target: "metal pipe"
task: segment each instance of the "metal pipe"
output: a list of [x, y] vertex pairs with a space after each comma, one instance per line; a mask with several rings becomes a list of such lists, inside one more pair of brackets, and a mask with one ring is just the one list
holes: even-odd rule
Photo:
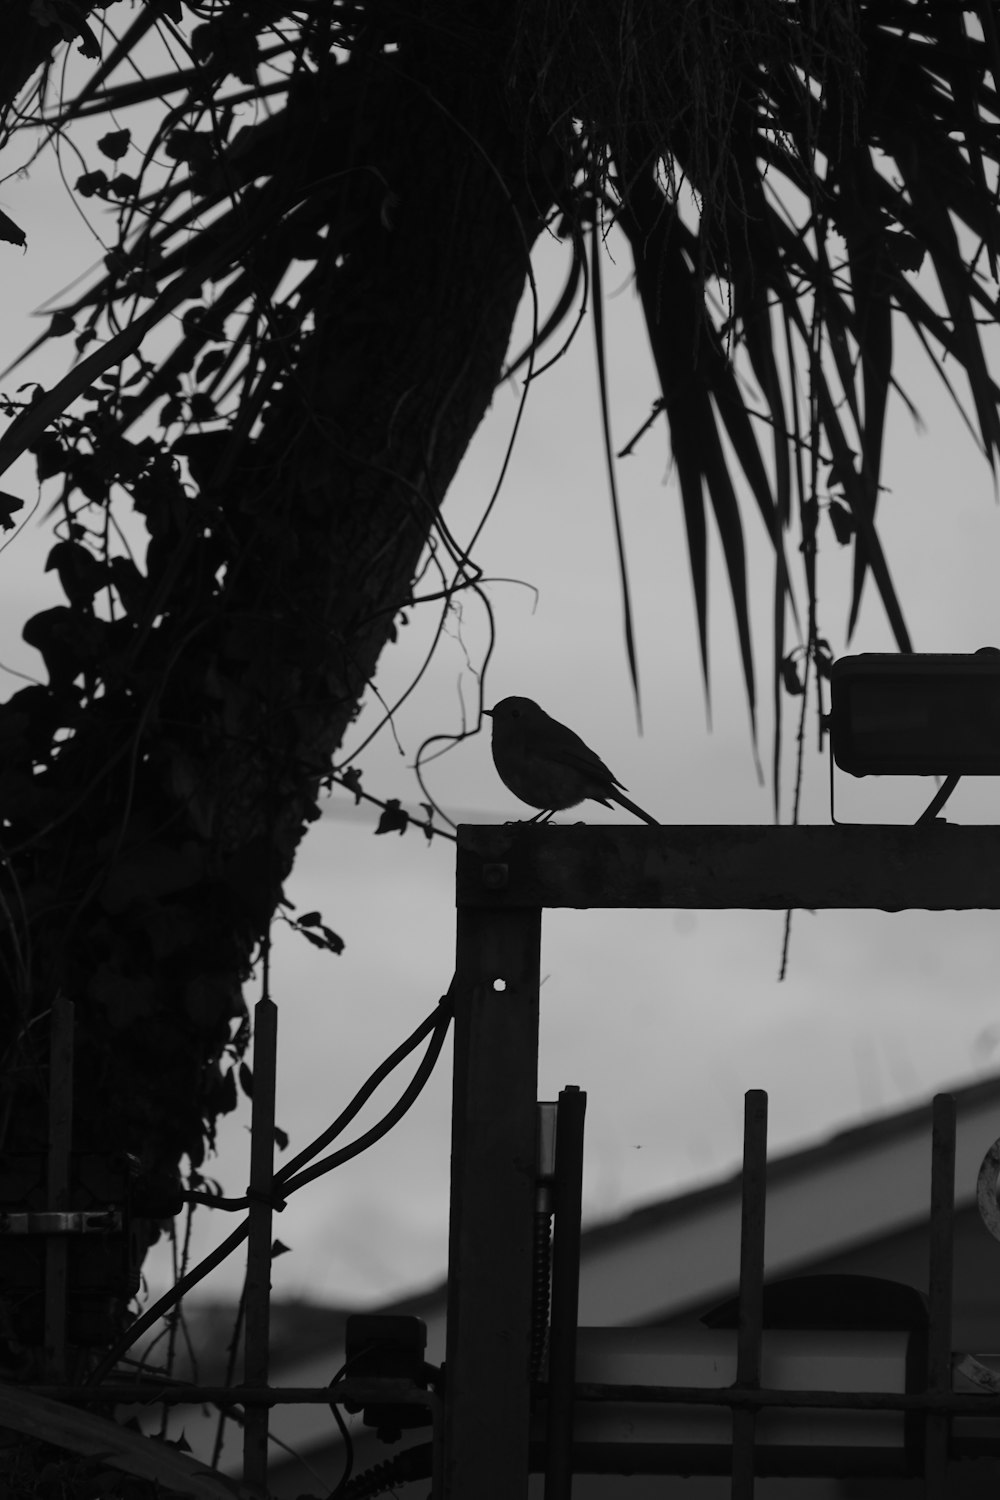
[[[265, 995], [254, 1007], [254, 1059], [249, 1197], [249, 1225], [245, 1295], [244, 1382], [249, 1387], [267, 1387], [269, 1370], [269, 1341], [273, 1163], [277, 1040], [277, 1006]], [[252, 1403], [246, 1407], [243, 1436], [244, 1482], [266, 1496], [268, 1456], [268, 1404]]]
[[531, 1351], [529, 1377], [533, 1383], [539, 1381], [548, 1351], [551, 1287], [551, 1224], [553, 1209], [553, 1186], [555, 1171], [556, 1126], [558, 1107], [555, 1101], [540, 1101], [537, 1106], [536, 1188], [532, 1282]]
[[573, 1476], [572, 1454], [580, 1264], [581, 1208], [586, 1094], [575, 1086], [567, 1086], [559, 1094], [556, 1133], [556, 1160], [553, 1190], [554, 1228], [549, 1362], [545, 1484], [545, 1500], [571, 1500]]
[[[742, 1181], [739, 1317], [737, 1344], [737, 1385], [746, 1388], [759, 1387], [761, 1374], [766, 1188], [767, 1119], [768, 1099], [765, 1090], [748, 1090], [745, 1096], [744, 1147]], [[734, 1409], [733, 1422], [732, 1500], [752, 1500], [754, 1493], [754, 1456], [755, 1416], [753, 1408]]]
[[[928, 1298], [929, 1304], [927, 1391], [937, 1395], [949, 1393], [952, 1385], [951, 1350], [953, 1284], [953, 1234], [956, 1122], [955, 1098], [945, 1093], [934, 1096], [932, 1108], [931, 1185]], [[924, 1441], [924, 1483], [927, 1500], [946, 1500], [948, 1459], [949, 1421], [947, 1414], [939, 1411], [927, 1413]]]
[[[576, 1382], [573, 1389], [576, 1402], [700, 1406], [763, 1409], [790, 1408], [871, 1411], [938, 1411], [1000, 1419], [1000, 1395], [969, 1392], [920, 1392], [785, 1390], [762, 1387], [715, 1387]], [[335, 1387], [315, 1387], [166, 1385], [151, 1381], [90, 1385], [40, 1384], [16, 1388], [20, 1391], [73, 1404], [93, 1405], [214, 1404], [324, 1404], [374, 1400], [433, 1405], [433, 1394], [403, 1383], [381, 1381], [367, 1384], [346, 1380]], [[4, 1390], [0, 1385], [0, 1408]]]

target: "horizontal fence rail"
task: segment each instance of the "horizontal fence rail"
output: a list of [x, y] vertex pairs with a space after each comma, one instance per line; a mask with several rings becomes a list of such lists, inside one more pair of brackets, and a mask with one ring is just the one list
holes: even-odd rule
[[[718, 1387], [579, 1382], [573, 1385], [574, 1399], [583, 1402], [700, 1405], [746, 1409], [789, 1407], [899, 1411], [914, 1410], [1000, 1418], [1000, 1394], [917, 1392], [790, 1390], [735, 1386]], [[224, 1405], [341, 1404], [351, 1401], [408, 1402], [430, 1406], [440, 1399], [433, 1394], [404, 1382], [380, 1381], [354, 1385], [339, 1381], [336, 1387], [177, 1386], [154, 1390], [122, 1384], [93, 1387], [41, 1385], [14, 1388], [21, 1392], [77, 1404], [94, 1405], [199, 1404], [204, 1403]], [[533, 1394], [544, 1398], [549, 1387], [542, 1381], [533, 1387]]]
[[747, 909], [827, 908], [916, 909], [1000, 909], [1000, 826], [970, 827], [934, 822], [918, 826], [794, 826], [723, 825], [642, 827], [606, 825], [551, 826], [463, 825], [458, 830], [457, 901], [459, 907]]

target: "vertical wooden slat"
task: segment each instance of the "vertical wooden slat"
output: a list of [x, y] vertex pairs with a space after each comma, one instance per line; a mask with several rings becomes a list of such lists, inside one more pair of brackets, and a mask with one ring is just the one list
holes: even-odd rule
[[527, 1493], [530, 1403], [530, 1352], [537, 1076], [538, 1005], [541, 913], [537, 907], [492, 911], [458, 908], [447, 1346], [447, 1381], [443, 1473], [434, 1494], [444, 1500], [522, 1500]]
[[556, 1167], [553, 1198], [555, 1223], [554, 1230], [550, 1347], [548, 1378], [548, 1420], [546, 1461], [545, 1500], [571, 1500], [573, 1479], [572, 1453], [580, 1265], [581, 1211], [586, 1094], [574, 1086], [567, 1086], [559, 1095], [556, 1140]]
[[[760, 1386], [761, 1369], [766, 1190], [767, 1117], [768, 1099], [765, 1090], [750, 1090], [745, 1094], [744, 1147], [742, 1181], [739, 1316], [736, 1383], [740, 1386]], [[747, 1409], [733, 1412], [733, 1449], [731, 1494], [734, 1500], [752, 1500], [754, 1493], [754, 1467], [755, 1414]]]
[[[60, 994], [53, 1002], [50, 1024], [47, 1178], [46, 1184], [47, 1208], [55, 1212], [67, 1212], [71, 1209], [70, 1192], [73, 1104], [74, 1005]], [[67, 1336], [69, 1237], [63, 1234], [48, 1235], [45, 1251], [44, 1334], [47, 1378], [59, 1382], [67, 1379]]]
[[[272, 1191], [277, 1047], [277, 1006], [265, 996], [254, 1007], [254, 1057], [249, 1197], [250, 1201], [245, 1301], [244, 1381], [249, 1386], [267, 1386], [269, 1371], [269, 1332], [272, 1216], [271, 1195]], [[266, 1495], [267, 1489], [269, 1407], [247, 1405], [243, 1423], [244, 1483]]]
[[[929, 1252], [929, 1322], [927, 1388], [930, 1393], [945, 1394], [951, 1390], [951, 1352], [953, 1285], [953, 1238], [956, 1118], [954, 1096], [941, 1094], [934, 1097], [932, 1109], [931, 1202]], [[947, 1500], [948, 1439], [950, 1422], [946, 1414], [928, 1413], [925, 1429], [924, 1480], [926, 1500]]]

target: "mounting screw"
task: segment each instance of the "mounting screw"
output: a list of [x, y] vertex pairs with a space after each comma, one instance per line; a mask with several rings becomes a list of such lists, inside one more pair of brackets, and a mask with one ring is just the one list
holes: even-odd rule
[[482, 871], [482, 878], [484, 887], [489, 890], [501, 890], [506, 888], [508, 883], [508, 866], [505, 862], [484, 864]]

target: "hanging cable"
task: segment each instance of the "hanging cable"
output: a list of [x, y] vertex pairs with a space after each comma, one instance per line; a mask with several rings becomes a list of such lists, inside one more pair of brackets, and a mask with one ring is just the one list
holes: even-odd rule
[[[275, 1207], [283, 1207], [285, 1199], [294, 1191], [364, 1152], [389, 1132], [410, 1109], [427, 1082], [441, 1052], [452, 1016], [452, 985], [434, 1010], [399, 1048], [376, 1069], [334, 1123], [274, 1176], [271, 1195]], [[247, 1238], [250, 1218], [246, 1219], [218, 1246], [140, 1316], [86, 1377], [84, 1384], [96, 1384], [102, 1381], [132, 1344], [151, 1327], [194, 1286], [219, 1265]], [[430, 1040], [413, 1078], [398, 1099], [377, 1124], [352, 1143], [295, 1176], [290, 1175], [297, 1166], [313, 1157], [336, 1137], [357, 1114], [378, 1085], [418, 1044], [430, 1032]], [[242, 1198], [237, 1206], [245, 1209], [248, 1200]], [[207, 1200], [218, 1207], [217, 1199]]]

